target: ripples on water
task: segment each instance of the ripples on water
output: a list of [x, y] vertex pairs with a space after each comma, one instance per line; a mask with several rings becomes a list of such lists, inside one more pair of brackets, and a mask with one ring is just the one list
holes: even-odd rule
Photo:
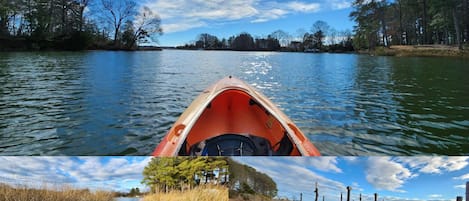
[[345, 54], [317, 54], [257, 52], [190, 51], [165, 50], [158, 52], [116, 52], [94, 51], [84, 52], [0, 53], [0, 151], [1, 155], [149, 155], [175, 120], [201, 91], [224, 76], [233, 75], [241, 78], [264, 93], [298, 124], [324, 155], [405, 155], [426, 154], [469, 155], [469, 81], [465, 76], [469, 73], [469, 69], [464, 60], [436, 58], [411, 58], [373, 57]]

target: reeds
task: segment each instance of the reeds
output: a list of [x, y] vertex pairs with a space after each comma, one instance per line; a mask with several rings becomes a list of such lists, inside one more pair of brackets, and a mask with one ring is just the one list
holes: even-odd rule
[[19, 186], [11, 186], [4, 184], [0, 184], [0, 200], [5, 201], [65, 201], [65, 200], [70, 201], [113, 201], [115, 196], [110, 192], [100, 191], [92, 192], [86, 189], [75, 189], [69, 186], [57, 187], [49, 188], [45, 185], [38, 188], [32, 188], [25, 185]]
[[182, 192], [180, 191], [172, 191], [168, 193], [158, 193], [146, 195], [142, 201], [228, 201], [228, 190], [226, 187], [218, 186], [202, 186], [193, 189]]

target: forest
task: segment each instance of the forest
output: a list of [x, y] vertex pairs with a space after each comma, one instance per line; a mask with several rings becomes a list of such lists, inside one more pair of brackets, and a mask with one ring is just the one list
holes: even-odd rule
[[[216, 36], [206, 33], [199, 34], [195, 40], [177, 48], [184, 49], [207, 49], [211, 50], [268, 51], [325, 52], [346, 52], [364, 50], [374, 50], [378, 47], [428, 45], [437, 45], [454, 46], [461, 50], [468, 48], [469, 32], [469, 0], [354, 0], [351, 5], [352, 10], [349, 16], [355, 23], [354, 30], [337, 30], [319, 19], [313, 23], [308, 31], [302, 28], [298, 29], [295, 33], [288, 33], [279, 28], [266, 36], [253, 36], [246, 32], [220, 39]], [[163, 32], [161, 26], [161, 20], [157, 13], [146, 7], [140, 7], [135, 0], [122, 0], [118, 1], [106, 0], [0, 0], [0, 50], [48, 50], [52, 49], [67, 50], [98, 49], [112, 49], [135, 50], [141, 44], [148, 42], [157, 43], [159, 37]], [[305, 25], [312, 22], [304, 21]]]
[[231, 193], [240, 194], [260, 195], [272, 198], [277, 195], [277, 188], [275, 183], [270, 177], [265, 174], [258, 172], [253, 168], [239, 163], [230, 158], [224, 157], [159, 157], [157, 158], [152, 158], [151, 162], [144, 168], [142, 183], [146, 185], [151, 189], [152, 193], [159, 192], [183, 191], [193, 189], [198, 186], [203, 185], [220, 185], [228, 187]]
[[393, 1], [385, 0], [355, 0], [352, 5], [354, 10], [349, 15], [356, 23], [354, 30], [353, 44], [355, 49], [374, 49], [378, 46], [382, 46], [387, 47], [391, 45], [430, 45], [434, 44], [447, 45], [457, 45], [459, 49], [467, 48], [469, 37], [469, 0], [397, 0]]
[[319, 20], [314, 22], [311, 28], [311, 32], [308, 32], [303, 29], [298, 29], [296, 34], [292, 35], [280, 29], [269, 34], [265, 37], [253, 36], [249, 33], [245, 32], [232, 36], [227, 39], [224, 38], [220, 39], [217, 37], [208, 33], [203, 33], [198, 35], [195, 41], [178, 47], [180, 49], [194, 49], [217, 50], [255, 51], [278, 51], [301, 52], [349, 52], [354, 50], [352, 44], [352, 34], [350, 30], [337, 31], [337, 30], [331, 27], [324, 21]]
[[137, 42], [145, 42], [151, 40], [155, 40], [158, 35], [162, 34], [162, 30], [160, 26], [161, 20], [158, 15], [146, 7], [140, 8], [135, 1], [131, 0], [114, 1], [112, 0], [0, 0], [0, 50], [48, 50], [52, 49], [69, 50], [96, 49], [121, 49], [128, 50], [137, 49]]

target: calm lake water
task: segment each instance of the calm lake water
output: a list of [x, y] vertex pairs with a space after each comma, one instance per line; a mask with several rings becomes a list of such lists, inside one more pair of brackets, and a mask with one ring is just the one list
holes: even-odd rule
[[0, 53], [0, 155], [147, 155], [151, 153], [173, 123], [199, 93], [211, 84], [228, 75], [239, 77], [255, 87], [267, 96], [291, 117], [324, 155], [428, 155], [433, 154], [456, 155], [469, 155], [469, 61], [452, 58], [414, 58], [374, 57], [350, 54], [310, 54], [298, 53], [164, 50], [140, 52], [95, 51], [77, 52], [34, 52]]

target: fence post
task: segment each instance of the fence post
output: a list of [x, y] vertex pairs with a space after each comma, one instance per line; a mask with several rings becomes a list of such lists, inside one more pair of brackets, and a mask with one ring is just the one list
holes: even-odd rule
[[347, 186], [347, 201], [350, 201], [350, 193], [352, 189], [350, 186]]
[[315, 189], [314, 193], [315, 191], [315, 201], [318, 201], [318, 188], [317, 183], [316, 181]]

